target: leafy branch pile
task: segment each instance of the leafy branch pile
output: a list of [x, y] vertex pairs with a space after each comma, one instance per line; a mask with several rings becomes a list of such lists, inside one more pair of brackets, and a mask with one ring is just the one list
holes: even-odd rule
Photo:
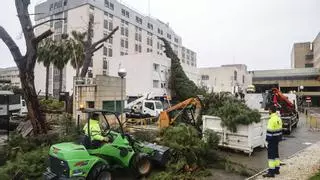
[[218, 146], [219, 139], [217, 135], [212, 131], [208, 131], [204, 134], [206, 141], [203, 141], [199, 135], [197, 130], [192, 126], [181, 124], [176, 126], [172, 126], [166, 129], [162, 132], [162, 136], [161, 144], [169, 147], [172, 149], [171, 158], [169, 162], [166, 167], [166, 170], [160, 173], [157, 173], [152, 176], [151, 179], [157, 179], [161, 180], [172, 179], [196, 179], [201, 173], [201, 176], [207, 176], [211, 174], [204, 170], [208, 164], [213, 163], [216, 159], [215, 151]]
[[226, 126], [229, 130], [234, 132], [237, 131], [237, 125], [241, 124], [246, 125], [256, 122], [260, 122], [260, 115], [258, 111], [252, 110], [245, 105], [242, 101], [236, 98], [230, 93], [225, 92], [221, 93], [207, 93], [205, 88], [201, 88], [197, 87], [195, 83], [188, 78], [184, 72], [179, 59], [172, 49], [169, 43], [164, 38], [160, 38], [164, 43], [166, 56], [171, 59], [171, 73], [169, 82], [170, 88], [173, 92], [172, 96], [175, 96], [179, 101], [183, 101], [188, 98], [192, 97], [196, 97], [198, 95], [202, 95], [205, 97], [203, 101], [204, 106], [201, 114], [219, 116], [222, 120], [222, 126]]
[[255, 122], [255, 123], [260, 122], [261, 115], [260, 114], [257, 110], [253, 110], [248, 107], [244, 102], [236, 98], [228, 93], [213, 93], [206, 95], [206, 96], [203, 102], [204, 103], [204, 107], [202, 113], [208, 115], [212, 115], [220, 117], [222, 121], [221, 120], [221, 125], [227, 127], [230, 131], [235, 132], [237, 131], [237, 125], [241, 124], [242, 125], [248, 125]]

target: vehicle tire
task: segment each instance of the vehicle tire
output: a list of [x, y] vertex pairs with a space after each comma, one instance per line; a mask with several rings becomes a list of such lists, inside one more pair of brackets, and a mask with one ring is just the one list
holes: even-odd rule
[[149, 175], [152, 169], [152, 163], [150, 159], [145, 155], [141, 154], [137, 154], [132, 158], [130, 166], [135, 174], [136, 175], [139, 177], [144, 177]]
[[108, 170], [108, 166], [102, 163], [97, 163], [99, 164], [94, 165], [90, 171], [87, 177], [87, 180], [110, 180], [112, 179], [111, 174]]

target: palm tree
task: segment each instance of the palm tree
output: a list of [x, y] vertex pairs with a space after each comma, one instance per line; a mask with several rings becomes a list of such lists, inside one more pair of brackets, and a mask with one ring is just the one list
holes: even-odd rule
[[54, 54], [54, 58], [53, 63], [55, 67], [59, 70], [59, 92], [63, 91], [62, 90], [63, 74], [63, 70], [65, 66], [69, 61], [71, 56], [72, 51], [70, 47], [70, 42], [67, 38], [67, 35], [63, 34], [62, 36], [62, 40], [60, 41], [55, 41], [53, 48], [52, 46], [52, 51]]
[[74, 69], [76, 69], [76, 75], [78, 78], [80, 71], [80, 69], [83, 65], [84, 60], [85, 56], [84, 47], [85, 42], [86, 32], [83, 33], [75, 31], [72, 31], [71, 33], [72, 37], [70, 40], [70, 44], [73, 52], [72, 53], [70, 62]]
[[54, 42], [52, 39], [48, 38], [44, 40], [39, 44], [38, 50], [37, 48], [38, 60], [36, 60], [40, 63], [42, 62], [43, 64], [46, 68], [46, 76], [45, 93], [45, 98], [48, 99], [48, 95], [49, 81], [49, 70], [50, 66], [53, 61], [53, 57], [54, 53], [52, 52], [52, 48], [54, 44]]

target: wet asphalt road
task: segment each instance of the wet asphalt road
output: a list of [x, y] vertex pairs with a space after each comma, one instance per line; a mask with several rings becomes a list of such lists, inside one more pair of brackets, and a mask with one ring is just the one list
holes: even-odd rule
[[[280, 159], [285, 159], [289, 157], [299, 151], [304, 149], [314, 143], [320, 140], [320, 131], [311, 131], [308, 124], [306, 122], [306, 118], [304, 114], [301, 114], [298, 126], [290, 135], [284, 135], [284, 140], [280, 143], [279, 147]], [[250, 157], [246, 154], [239, 152], [230, 151], [226, 152], [221, 153], [230, 159], [229, 160], [235, 162], [240, 163], [253, 170], [257, 172], [267, 168], [267, 149], [256, 148]]]

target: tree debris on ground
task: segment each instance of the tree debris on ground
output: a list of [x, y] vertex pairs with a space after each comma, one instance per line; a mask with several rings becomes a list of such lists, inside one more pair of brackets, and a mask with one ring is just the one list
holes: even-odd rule
[[192, 126], [184, 124], [178, 124], [180, 125], [170, 127], [164, 130], [161, 134], [161, 139], [160, 144], [167, 146], [171, 148], [171, 158], [169, 162], [166, 167], [165, 171], [158, 173], [154, 173], [149, 179], [157, 179], [161, 180], [172, 179], [195, 179], [200, 176], [208, 176], [211, 174], [206, 170], [206, 166], [211, 163], [214, 163], [217, 157], [215, 154], [215, 152], [218, 146], [219, 138], [213, 131], [208, 131], [204, 134], [205, 140], [204, 142], [201, 137], [199, 137], [198, 131]]

